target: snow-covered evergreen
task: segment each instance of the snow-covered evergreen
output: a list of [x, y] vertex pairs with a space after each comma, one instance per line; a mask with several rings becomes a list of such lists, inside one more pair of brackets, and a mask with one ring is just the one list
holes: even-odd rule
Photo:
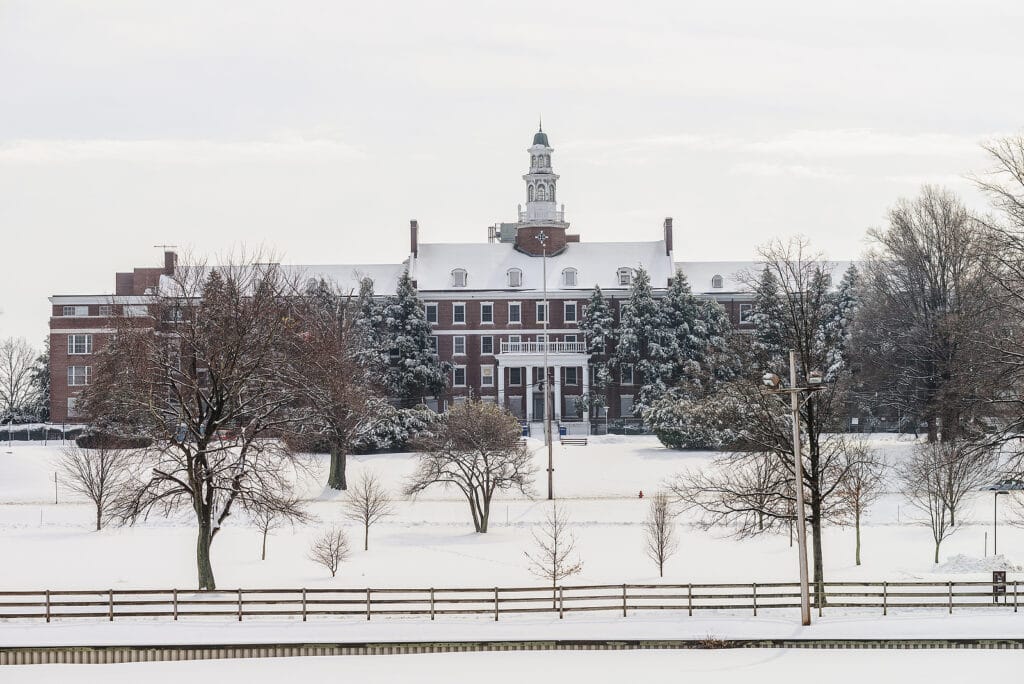
[[644, 407], [665, 392], [672, 370], [672, 354], [675, 346], [673, 338], [667, 333], [663, 311], [653, 293], [649, 276], [644, 267], [638, 267], [635, 272], [628, 300], [620, 309], [620, 323], [617, 333], [618, 343], [613, 362], [621, 372], [623, 367], [632, 365], [634, 382], [637, 387], [634, 403], [634, 413], [642, 419]]
[[778, 281], [771, 269], [766, 264], [754, 288], [754, 302], [750, 321], [753, 326], [753, 345], [763, 369], [774, 371], [781, 376], [787, 374], [788, 361], [785, 360], [787, 351], [785, 344], [783, 302]]
[[595, 286], [578, 326], [585, 337], [592, 371], [589, 396], [581, 398], [577, 403], [577, 408], [587, 411], [604, 406], [604, 392], [611, 382], [611, 375], [608, 351], [615, 342], [615, 330], [614, 315], [600, 287]]
[[448, 364], [442, 364], [434, 353], [431, 343], [431, 328], [426, 319], [423, 304], [407, 271], [400, 276], [395, 295], [387, 298], [380, 310], [380, 327], [378, 335], [382, 343], [381, 350], [387, 355], [385, 378], [389, 393], [407, 406], [419, 403], [425, 396], [436, 396], [444, 390], [449, 372]]

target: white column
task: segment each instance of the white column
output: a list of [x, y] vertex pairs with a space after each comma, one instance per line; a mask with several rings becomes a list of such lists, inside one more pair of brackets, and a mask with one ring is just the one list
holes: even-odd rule
[[[582, 366], [582, 392], [584, 396], [587, 396], [589, 392], [589, 364], [585, 362]], [[589, 424], [590, 416], [590, 411], [589, 409], [584, 412], [584, 422]]]
[[526, 402], [526, 418], [529, 423], [533, 420], [533, 382], [534, 370], [531, 366], [524, 367]]
[[562, 379], [561, 375], [562, 367], [556, 364], [553, 368], [554, 396], [554, 418], [557, 422], [561, 418], [562, 410]]
[[502, 408], [506, 408], [505, 403], [505, 392], [504, 385], [505, 367], [501, 365], [496, 365], [497, 381], [497, 394], [498, 406]]

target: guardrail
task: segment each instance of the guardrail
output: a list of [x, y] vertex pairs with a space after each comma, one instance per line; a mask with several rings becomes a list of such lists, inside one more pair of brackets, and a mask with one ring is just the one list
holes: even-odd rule
[[[556, 613], [562, 618], [567, 613], [597, 611], [621, 612], [623, 617], [635, 611], [684, 611], [690, 616], [696, 611], [750, 611], [755, 617], [759, 611], [799, 607], [798, 583], [670, 584], [577, 585], [550, 587], [403, 588], [365, 588], [239, 589], [205, 591], [170, 589], [134, 589], [12, 591], [0, 592], [0, 620], [46, 620], [73, 618], [153, 618], [218, 617], [236, 620], [269, 616], [284, 617], [347, 616], [369, 620], [374, 616], [403, 615], [429, 617], [452, 615], [485, 615], [498, 621], [503, 614]], [[891, 609], [928, 608], [948, 610], [992, 607], [1019, 612], [1018, 580], [999, 585], [988, 582], [951, 581], [947, 582], [828, 582], [825, 586], [826, 599], [818, 608], [819, 616], [825, 608], [864, 609], [887, 614]]]
[[566, 353], [581, 354], [586, 353], [586, 342], [550, 341], [546, 342], [540, 341], [501, 341], [500, 346], [500, 354], [542, 354], [546, 351], [550, 354], [561, 354]]

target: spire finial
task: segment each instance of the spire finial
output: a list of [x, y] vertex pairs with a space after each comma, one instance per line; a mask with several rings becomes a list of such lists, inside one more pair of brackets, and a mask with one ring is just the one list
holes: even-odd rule
[[542, 118], [540, 114], [538, 115], [539, 127], [539, 131], [543, 132], [542, 123]]

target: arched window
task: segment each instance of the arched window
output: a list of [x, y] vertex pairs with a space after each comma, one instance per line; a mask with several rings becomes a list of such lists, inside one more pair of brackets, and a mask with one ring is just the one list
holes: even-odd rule
[[507, 271], [507, 277], [508, 287], [518, 288], [522, 286], [522, 271], [517, 268], [512, 268]]
[[564, 287], [577, 287], [577, 270], [573, 268], [567, 268], [562, 271], [562, 282]]
[[719, 289], [723, 288], [724, 280], [722, 276], [715, 274], [712, 279], [712, 289]]
[[537, 186], [536, 197], [537, 201], [546, 201], [547, 195], [546, 186], [542, 183]]
[[534, 187], [532, 184], [528, 185], [528, 201], [531, 202], [534, 200]]
[[533, 167], [537, 167], [538, 165], [538, 156], [536, 155], [531, 155], [531, 166]]
[[555, 202], [555, 185], [556, 184], [552, 183], [550, 189], [548, 200], [552, 202]]
[[618, 282], [620, 286], [630, 286], [632, 282], [632, 270], [628, 267], [621, 267], [617, 270]]
[[452, 287], [466, 287], [467, 283], [467, 270], [458, 267], [451, 272], [452, 282]]

